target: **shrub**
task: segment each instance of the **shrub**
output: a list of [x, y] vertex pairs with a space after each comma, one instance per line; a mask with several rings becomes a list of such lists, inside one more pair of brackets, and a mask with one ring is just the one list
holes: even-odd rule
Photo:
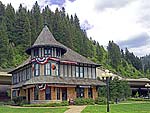
[[26, 98], [25, 96], [17, 96], [19, 97], [14, 97], [12, 100], [14, 101], [14, 105], [22, 105], [27, 103]]
[[69, 102], [67, 101], [62, 101], [61, 104], [61, 106], [68, 106], [69, 104]]
[[150, 99], [138, 98], [130, 98], [126, 100], [130, 101], [150, 101]]
[[76, 98], [75, 101], [75, 105], [94, 105], [95, 104], [93, 99], [91, 98]]
[[40, 104], [34, 104], [22, 105], [25, 107], [51, 107], [64, 106], [68, 106], [69, 105], [68, 101], [63, 101], [61, 102], [57, 103], [59, 102], [55, 103], [57, 102], [53, 103]]
[[104, 97], [97, 97], [95, 100], [95, 104], [101, 105], [105, 105], [106, 103], [106, 98]]

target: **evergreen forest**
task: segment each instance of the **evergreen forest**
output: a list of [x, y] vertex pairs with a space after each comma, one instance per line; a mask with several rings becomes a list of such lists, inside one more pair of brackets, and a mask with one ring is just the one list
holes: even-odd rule
[[[87, 37], [86, 30], [80, 28], [80, 21], [77, 15], [69, 15], [65, 12], [65, 8], [63, 7], [59, 11], [58, 7], [54, 12], [47, 6], [41, 11], [40, 7], [37, 2], [33, 6], [31, 10], [28, 10], [20, 4], [20, 6], [16, 12], [11, 4], [9, 4], [6, 6], [0, 1], [0, 70], [8, 70], [13, 68], [19, 65], [28, 58], [27, 54], [25, 52], [26, 49], [32, 45], [46, 23], [52, 33], [56, 39], [58, 41], [77, 52], [91, 60], [97, 63], [102, 65], [101, 68], [108, 69], [117, 74], [121, 76], [133, 78], [146, 77], [150, 77], [150, 56], [145, 56], [140, 58], [136, 56], [126, 48], [125, 50], [120, 49], [118, 45], [112, 41], [109, 41], [106, 49], [96, 41], [91, 38], [93, 37]], [[103, 37], [98, 37], [101, 38]]]

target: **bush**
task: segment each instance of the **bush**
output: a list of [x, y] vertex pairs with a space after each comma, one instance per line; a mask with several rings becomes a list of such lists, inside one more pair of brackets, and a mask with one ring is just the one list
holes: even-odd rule
[[150, 99], [138, 98], [130, 98], [126, 100], [130, 101], [150, 101]]
[[25, 107], [51, 107], [64, 106], [68, 106], [69, 105], [68, 101], [63, 101], [58, 103], [54, 102], [56, 103], [52, 103], [40, 104], [32, 104], [22, 105]]
[[69, 102], [67, 101], [62, 101], [61, 104], [61, 106], [68, 106], [69, 104]]
[[75, 101], [75, 105], [94, 105], [95, 103], [93, 99], [91, 98], [76, 98]]
[[19, 105], [20, 106], [24, 104], [27, 104], [26, 97], [24, 96], [17, 96], [19, 97], [15, 97], [12, 99], [14, 103], [14, 105]]
[[101, 105], [105, 105], [106, 103], [106, 98], [104, 97], [97, 97], [95, 100], [95, 104]]

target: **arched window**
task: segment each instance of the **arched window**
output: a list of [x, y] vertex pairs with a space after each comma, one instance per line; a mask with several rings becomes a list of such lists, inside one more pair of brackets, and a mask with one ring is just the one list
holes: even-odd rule
[[51, 88], [49, 87], [47, 87], [45, 91], [45, 99], [47, 100], [51, 100]]

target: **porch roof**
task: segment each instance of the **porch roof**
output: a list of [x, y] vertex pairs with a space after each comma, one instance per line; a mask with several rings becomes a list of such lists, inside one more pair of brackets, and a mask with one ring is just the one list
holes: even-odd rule
[[17, 84], [12, 86], [12, 88], [16, 88], [25, 86], [30, 85], [37, 84], [41, 84], [45, 83], [50, 84], [54, 84], [69, 85], [80, 85], [87, 86], [85, 85], [97, 86], [101, 86], [106, 85], [105, 83], [99, 80], [95, 79], [81, 78], [65, 77], [61, 77], [47, 76], [43, 76], [45, 75], [41, 76], [35, 77], [27, 81]]

